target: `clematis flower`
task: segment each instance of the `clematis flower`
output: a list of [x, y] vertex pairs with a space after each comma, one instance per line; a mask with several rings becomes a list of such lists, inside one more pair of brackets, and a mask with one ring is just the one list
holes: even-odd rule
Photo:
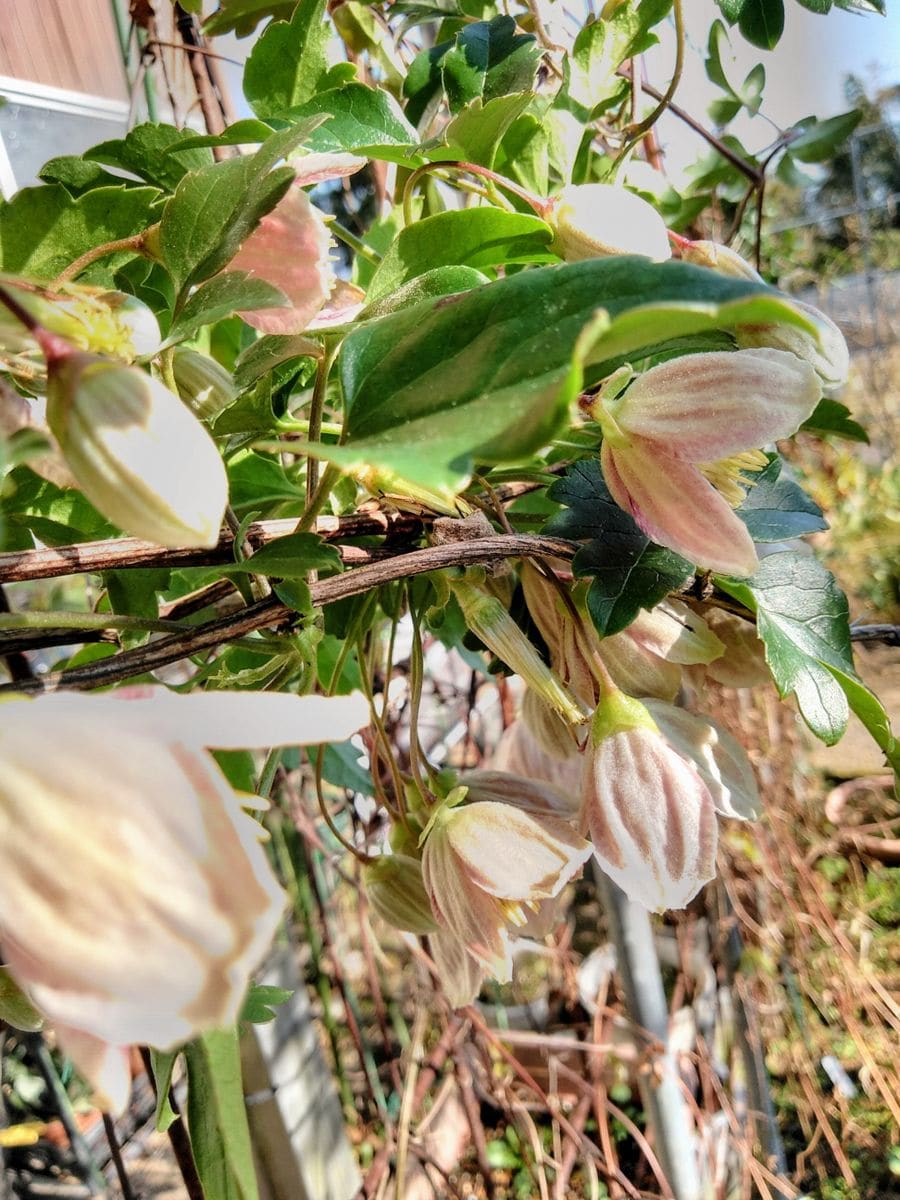
[[523, 925], [526, 919], [523, 906], [558, 895], [567, 882], [580, 871], [592, 850], [564, 818], [525, 810], [506, 803], [483, 801], [463, 805], [465, 788], [453, 790], [425, 830], [422, 857], [423, 879], [437, 923], [456, 937], [478, 964], [500, 981], [509, 981], [511, 974], [508, 925]]
[[715, 874], [717, 832], [714, 800], [696, 765], [673, 748], [645, 705], [617, 691], [605, 695], [596, 712], [582, 778], [582, 827], [588, 832], [601, 867], [631, 898], [653, 911], [684, 907]]
[[352, 174], [364, 166], [366, 160], [346, 154], [310, 154], [294, 161], [296, 176], [294, 183], [272, 211], [263, 217], [227, 267], [231, 271], [244, 271], [273, 285], [287, 297], [290, 305], [240, 312], [241, 319], [265, 334], [298, 334], [309, 328], [315, 317], [323, 315], [329, 299], [333, 297], [339, 320], [347, 320], [361, 308], [365, 295], [351, 285], [336, 281], [330, 257], [333, 244], [324, 215], [313, 205], [303, 187]]
[[270, 693], [171, 693], [162, 688], [135, 689], [132, 697], [58, 693], [36, 699], [15, 698], [0, 704], [0, 944], [5, 965], [38, 1009], [53, 1023], [60, 1044], [95, 1088], [102, 1107], [123, 1110], [130, 1085], [126, 1049], [132, 1042], [170, 1049], [203, 1031], [234, 1023], [251, 973], [268, 947], [285, 901], [260, 844], [261, 832], [204, 748], [264, 747], [343, 740], [367, 721], [367, 706], [360, 695], [330, 699]]
[[768, 349], [688, 354], [661, 364], [640, 375], [616, 400], [600, 394], [592, 411], [605, 433], [600, 457], [605, 480], [616, 503], [632, 515], [646, 535], [702, 567], [743, 577], [752, 574], [759, 564], [751, 537], [730, 506], [742, 499], [741, 471], [758, 469], [765, 463], [757, 448], [794, 433], [814, 409], [822, 392], [813, 367], [790, 352]]
[[566, 186], [559, 195], [548, 204], [547, 220], [556, 230], [555, 250], [568, 262], [600, 257], [623, 255], [641, 255], [657, 261], [665, 261], [671, 257], [668, 234], [664, 221], [655, 208], [641, 197], [621, 186], [598, 183]]

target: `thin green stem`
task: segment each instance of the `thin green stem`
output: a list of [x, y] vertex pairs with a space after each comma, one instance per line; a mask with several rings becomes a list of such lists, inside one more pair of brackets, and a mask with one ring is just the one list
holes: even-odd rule
[[358, 237], [336, 221], [329, 221], [329, 230], [337, 239], [349, 247], [357, 255], [376, 267], [380, 265], [381, 257]]
[[71, 629], [83, 631], [106, 630], [132, 630], [136, 631], [172, 633], [189, 631], [192, 627], [188, 622], [144, 618], [136, 616], [98, 613], [75, 613], [67, 611], [0, 613], [0, 631], [24, 629], [44, 630], [49, 629]]
[[[316, 375], [308, 417], [309, 424], [308, 439], [311, 443], [319, 442], [322, 430], [322, 423], [328, 378], [339, 348], [339, 342], [330, 343], [326, 340], [322, 357], [318, 361]], [[306, 493], [308, 507], [315, 495], [319, 479], [319, 460], [310, 456], [307, 460]]]
[[304, 532], [310, 530], [315, 523], [330, 493], [341, 473], [339, 467], [329, 463], [322, 474], [315, 491], [311, 497], [304, 512], [298, 522], [295, 532]]
[[479, 176], [488, 180], [521, 199], [530, 206], [538, 216], [545, 217], [547, 210], [547, 202], [501, 175], [480, 165], [464, 161], [452, 160], [448, 161], [427, 163], [413, 171], [408, 178], [403, 190], [403, 202], [404, 224], [409, 225], [413, 220], [412, 202], [415, 189], [419, 181], [429, 173], [436, 171], [457, 172]]
[[680, 85], [684, 64], [686, 40], [682, 0], [674, 0], [673, 8], [676, 42], [676, 54], [673, 72], [669, 85], [656, 106], [648, 116], [634, 128], [628, 130], [626, 139], [617, 157], [617, 164], [623, 162], [632, 149], [652, 128], [668, 107]]

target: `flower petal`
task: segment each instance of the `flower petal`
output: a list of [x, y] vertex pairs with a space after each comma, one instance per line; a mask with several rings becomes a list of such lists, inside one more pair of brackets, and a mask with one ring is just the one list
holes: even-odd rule
[[115, 692], [88, 695], [62, 691], [27, 700], [13, 700], [3, 704], [4, 726], [11, 722], [33, 724], [65, 717], [107, 725], [111, 738], [128, 731], [200, 747], [223, 749], [304, 745], [343, 741], [369, 722], [368, 704], [360, 692], [338, 697], [302, 696], [271, 692], [196, 691], [182, 695], [161, 686], [125, 688]]
[[367, 159], [341, 152], [314, 152], [292, 157], [289, 163], [295, 172], [295, 181], [298, 186], [305, 187], [329, 180], [348, 177], [356, 173], [366, 165]]
[[61, 712], [51, 715], [36, 701], [31, 709], [41, 720], [4, 722], [0, 731], [0, 941], [13, 974], [49, 1019], [118, 1046], [139, 1042], [166, 1048], [202, 1030], [226, 1025], [236, 1018], [250, 971], [257, 965], [280, 920], [284, 900], [259, 841], [260, 827], [245, 814], [221, 773], [205, 753]]
[[649, 699], [646, 705], [665, 738], [675, 750], [694, 765], [707, 787], [717, 811], [723, 815], [744, 820], [758, 818], [761, 810], [757, 783], [746, 752], [732, 735], [707, 717], [691, 713], [682, 708]]
[[604, 478], [616, 503], [632, 515], [641, 529], [654, 541], [675, 551], [700, 566], [740, 577], [751, 575], [759, 565], [756, 552], [746, 527], [716, 490], [693, 465], [672, 456], [645, 439], [636, 439], [630, 447], [613, 449], [607, 441], [602, 444], [601, 457]]
[[127, 1047], [112, 1045], [68, 1026], [56, 1024], [55, 1031], [60, 1047], [72, 1060], [81, 1074], [92, 1085], [94, 1101], [101, 1110], [117, 1115], [123, 1114], [127, 1109], [131, 1091], [130, 1057]]
[[449, 1002], [454, 1008], [463, 1007], [473, 1003], [477, 997], [486, 973], [483, 967], [472, 958], [461, 941], [449, 931], [440, 930], [429, 935], [429, 947], [441, 984]]
[[426, 840], [422, 857], [423, 880], [436, 920], [457, 939], [492, 976], [502, 982], [508, 982], [511, 977], [512, 966], [505, 920], [501, 904], [471, 881], [461, 871], [447, 836], [446, 825], [439, 820]]
[[713, 801], [696, 768], [673, 750], [662, 736], [647, 728], [635, 728], [605, 737], [586, 760], [583, 781], [583, 822], [589, 831], [599, 862], [608, 875], [633, 899], [652, 910], [684, 907], [714, 874], [717, 831]]
[[243, 312], [238, 314], [251, 326], [267, 334], [297, 334], [303, 332], [328, 299], [334, 279], [329, 257], [332, 243], [323, 216], [311, 203], [306, 193], [295, 183], [271, 212], [265, 215], [229, 264], [229, 270], [246, 272], [269, 283], [283, 292], [290, 302], [290, 307], [276, 307]]
[[793, 434], [813, 411], [821, 396], [821, 385], [812, 367], [792, 353], [772, 348], [686, 355], [664, 362], [638, 377], [612, 412], [624, 432], [661, 443], [668, 453], [695, 463], [726, 458]]
[[521, 809], [505, 803], [482, 801], [454, 808], [447, 816], [444, 832], [458, 864], [458, 873], [487, 894], [509, 901], [532, 901], [557, 895], [571, 878], [579, 872], [591, 854], [591, 847], [564, 819]]

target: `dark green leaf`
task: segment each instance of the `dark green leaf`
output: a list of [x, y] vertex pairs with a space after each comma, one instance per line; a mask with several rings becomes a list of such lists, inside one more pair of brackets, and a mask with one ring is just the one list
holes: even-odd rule
[[251, 1144], [244, 1102], [238, 1037], [235, 1030], [209, 1032], [184, 1047], [188, 1079], [187, 1115], [192, 1151], [206, 1200], [257, 1200], [258, 1195]]
[[38, 475], [24, 465], [10, 472], [4, 482], [2, 508], [8, 527], [24, 527], [34, 532], [41, 541], [51, 546], [64, 545], [69, 542], [92, 540], [111, 535], [115, 530], [76, 488], [62, 488]]
[[457, 112], [479, 96], [485, 100], [515, 92], [531, 91], [541, 51], [533, 35], [516, 33], [516, 24], [512, 17], [498, 16], [489, 21], [479, 21], [465, 26], [457, 35], [454, 46], [444, 56], [441, 63], [444, 89], [452, 112]]
[[419, 304], [358, 327], [345, 340], [340, 359], [347, 414], [345, 445], [318, 447], [314, 452], [340, 464], [374, 466], [449, 496], [469, 477], [473, 458], [489, 463], [517, 461], [544, 446], [566, 420], [570, 400], [582, 383], [582, 365], [589, 383], [603, 376], [602, 363], [676, 337], [748, 324], [784, 321], [809, 327], [788, 301], [764, 286], [679, 263], [654, 264], [643, 258], [611, 258], [529, 270], [459, 295]]
[[198, 170], [213, 163], [212, 156], [207, 149], [195, 148], [174, 154], [168, 152], [180, 144], [195, 141], [191, 130], [180, 130], [170, 125], [147, 123], [132, 128], [124, 138], [111, 140], [98, 145], [85, 152], [85, 159], [122, 169], [166, 191], [173, 191], [186, 173], [191, 170]]
[[839, 740], [846, 728], [849, 707], [857, 714], [896, 772], [900, 770], [900, 748], [892, 734], [882, 705], [856, 675], [852, 654], [847, 599], [828, 570], [810, 555], [791, 552], [771, 555], [763, 560], [756, 574], [746, 581], [716, 578], [719, 586], [757, 614], [757, 630], [765, 645], [767, 661], [782, 697], [794, 692], [800, 711], [813, 733], [829, 746]]
[[303, 119], [320, 115], [328, 118], [311, 135], [306, 143], [308, 150], [320, 152], [354, 152], [370, 158], [415, 165], [422, 161], [416, 150], [419, 140], [416, 131], [406, 118], [396, 101], [384, 90], [371, 88], [358, 83], [350, 83], [345, 86], [321, 92], [290, 113], [291, 119]]
[[554, 257], [547, 252], [553, 233], [545, 223], [535, 216], [482, 207], [440, 213], [417, 222], [403, 229], [390, 247], [372, 278], [368, 291], [369, 303], [388, 296], [415, 277], [440, 266], [465, 266], [478, 268]]
[[270, 458], [247, 451], [234, 457], [228, 467], [231, 503], [236, 510], [262, 509], [276, 502], [305, 499], [305, 490], [291, 481], [280, 464]]
[[339, 551], [336, 547], [325, 542], [318, 535], [311, 533], [296, 533], [276, 539], [265, 545], [248, 558], [222, 569], [231, 572], [237, 571], [285, 579], [302, 579], [312, 570], [342, 571], [343, 566]]
[[[155, 188], [118, 186], [94, 188], [75, 198], [60, 183], [47, 186], [23, 189], [0, 207], [0, 266], [5, 271], [41, 279], [52, 279], [84, 252], [102, 243], [129, 237], [144, 230], [156, 220], [151, 207], [161, 196]], [[81, 280], [112, 285], [114, 272], [133, 255], [134, 251], [123, 251], [106, 257], [80, 275]]]
[[138, 616], [155, 619], [159, 616], [157, 593], [165, 590], [169, 585], [170, 572], [166, 569], [142, 568], [136, 569], [131, 568], [124, 570], [103, 572], [102, 578], [112, 611], [117, 614]]
[[812, 414], [800, 427], [805, 431], [817, 434], [830, 434], [858, 442], [869, 443], [868, 433], [850, 415], [849, 409], [839, 401], [828, 399], [822, 399]]
[[275, 1008], [285, 1004], [294, 994], [293, 990], [286, 989], [271, 985], [254, 984], [250, 988], [246, 997], [239, 1019], [241, 1023], [264, 1024], [274, 1020], [276, 1015]]
[[549, 498], [566, 507], [551, 518], [543, 529], [547, 534], [588, 542], [576, 555], [572, 565], [575, 575], [592, 579], [587, 599], [589, 612], [601, 636], [608, 636], [627, 628], [641, 608], [651, 608], [673, 590], [683, 586], [693, 575], [693, 566], [673, 552], [651, 542], [635, 523], [612, 499], [603, 478], [598, 459], [586, 459], [575, 464], [548, 491]]
[[280, 117], [312, 97], [318, 90], [328, 71], [326, 48], [331, 35], [328, 21], [326, 0], [300, 0], [290, 21], [276, 21], [265, 30], [255, 44], [246, 62], [243, 82], [246, 99], [259, 117]]
[[253, 32], [259, 23], [271, 17], [281, 20], [288, 20], [293, 13], [297, 0], [220, 0], [219, 7], [204, 23], [204, 32], [210, 37], [234, 31], [238, 37], [244, 37]]
[[780, 39], [784, 26], [784, 7], [783, 0], [717, 0], [718, 5], [729, 24], [737, 23], [745, 39], [753, 45], [765, 50], [772, 50]]
[[[252, 386], [263, 376], [283, 363], [303, 357], [307, 357], [319, 349], [317, 344], [304, 335], [266, 335], [253, 342], [242, 354], [235, 365], [234, 382], [239, 391]], [[268, 422], [263, 428], [269, 428], [273, 423], [270, 409]]]
[[222, 273], [208, 280], [190, 294], [185, 304], [173, 322], [164, 346], [168, 346], [192, 337], [200, 327], [219, 321], [237, 312], [289, 305], [289, 300], [279, 289], [261, 279], [241, 271]]
[[752, 477], [753, 485], [747, 491], [746, 499], [736, 511], [738, 516], [742, 519], [754, 541], [763, 543], [783, 541], [828, 528], [820, 509], [801, 487], [783, 474], [781, 461], [776, 455], [765, 469]]

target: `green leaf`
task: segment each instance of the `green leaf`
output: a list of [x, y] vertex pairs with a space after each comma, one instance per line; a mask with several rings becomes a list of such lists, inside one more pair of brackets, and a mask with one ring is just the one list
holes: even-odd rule
[[548, 497], [566, 508], [553, 515], [542, 531], [552, 535], [588, 542], [572, 560], [575, 576], [592, 578], [587, 598], [590, 615], [601, 636], [609, 636], [627, 627], [642, 608], [650, 609], [670, 592], [683, 586], [694, 574], [693, 566], [676, 554], [651, 542], [630, 516], [615, 504], [604, 481], [598, 459], [585, 459], [573, 465], [565, 475], [549, 488]]
[[[52, 279], [84, 252], [102, 243], [122, 239], [141, 232], [157, 220], [151, 208], [161, 195], [155, 188], [118, 186], [94, 188], [75, 198], [60, 183], [54, 185], [23, 189], [0, 207], [0, 268], [5, 271], [41, 279]], [[112, 285], [114, 273], [136, 252], [124, 251], [106, 257], [81, 274], [79, 280]]]
[[444, 129], [441, 136], [442, 146], [428, 152], [428, 157], [433, 161], [444, 158], [459, 159], [491, 167], [499, 144], [508, 130], [518, 117], [522, 115], [534, 99], [533, 93], [519, 93], [495, 98], [486, 103], [479, 97], [466, 106]]
[[603, 19], [589, 21], [576, 36], [571, 54], [565, 65], [566, 76], [565, 95], [576, 113], [584, 120], [597, 115], [622, 95], [628, 84], [615, 73], [625, 60], [642, 53], [659, 40], [649, 31], [666, 16], [671, 6], [671, 0], [645, 0], [641, 4], [627, 3], [617, 5], [607, 17], [605, 9]]
[[169, 153], [181, 143], [195, 141], [191, 130], [180, 130], [170, 125], [145, 123], [130, 130], [124, 138], [111, 140], [98, 145], [85, 152], [85, 159], [122, 169], [165, 191], [174, 191], [183, 176], [190, 170], [198, 170], [213, 163], [212, 155], [205, 149], [195, 148], [176, 154]]
[[798, 552], [769, 555], [750, 579], [742, 581], [716, 577], [717, 585], [756, 613], [758, 634], [765, 644], [767, 660], [782, 698], [794, 692], [803, 718], [813, 733], [828, 745], [836, 743], [845, 731], [850, 707], [857, 714], [896, 772], [900, 770], [900, 748], [891, 732], [884, 708], [856, 675], [851, 646], [847, 600], [831, 573], [813, 557]]
[[291, 20], [273, 22], [259, 37], [246, 62], [243, 82], [246, 99], [259, 117], [280, 117], [312, 97], [318, 90], [328, 71], [327, 46], [331, 34], [327, 16], [327, 0], [299, 0]]
[[[303, 334], [299, 335], [266, 335], [256, 340], [244, 351], [236, 362], [233, 376], [235, 385], [238, 390], [243, 390], [252, 386], [263, 376], [283, 363], [310, 355], [313, 350], [319, 347]], [[273, 423], [270, 410], [266, 428], [270, 427]]]
[[829, 119], [820, 121], [813, 118], [806, 124], [801, 123], [802, 132], [788, 143], [792, 158], [804, 163], [815, 163], [822, 162], [832, 157], [840, 146], [850, 135], [859, 123], [863, 115], [860, 110], [852, 110]]
[[304, 579], [311, 570], [343, 571], [343, 564], [338, 549], [314, 533], [296, 533], [275, 539], [239, 563], [222, 568], [226, 573], [243, 572], [285, 579]]
[[368, 305], [359, 315], [361, 320], [383, 316], [428, 299], [461, 293], [483, 285], [489, 282], [488, 277], [471, 266], [443, 266], [434, 268], [414, 278], [385, 297]]
[[794, 482], [782, 474], [782, 462], [777, 456], [772, 458], [767, 467], [752, 477], [754, 486], [749, 487], [745, 500], [736, 511], [755, 542], [779, 542], [829, 528], [818, 505]]
[[271, 17], [280, 20], [288, 20], [292, 14], [297, 0], [220, 0], [219, 8], [203, 24], [204, 33], [211, 37], [234, 31], [239, 38], [252, 33], [261, 22]]
[[294, 181], [294, 171], [285, 166], [259, 177], [252, 170], [253, 159], [232, 158], [186, 176], [164, 210], [161, 227], [161, 244], [165, 264], [179, 292], [184, 293], [189, 287], [210, 277], [227, 264], [264, 215], [273, 209]]
[[33, 1006], [24, 993], [18, 986], [10, 974], [7, 968], [0, 966], [0, 1020], [16, 1029], [28, 1032], [37, 1032], [43, 1027], [44, 1021], [43, 1017]]
[[42, 182], [50, 184], [57, 183], [62, 184], [71, 195], [76, 198], [85, 192], [98, 187], [111, 186], [117, 187], [128, 186], [139, 186], [136, 182], [126, 181], [106, 170], [97, 163], [87, 161], [79, 155], [67, 155], [50, 159], [40, 170], [38, 177]]
[[206, 1200], [257, 1200], [258, 1196], [251, 1144], [243, 1095], [238, 1037], [235, 1030], [209, 1032], [184, 1047], [188, 1079], [187, 1116], [192, 1151]]
[[8, 527], [28, 528], [43, 542], [50, 546], [64, 545], [70, 542], [98, 539], [113, 534], [114, 528], [97, 511], [78, 489], [62, 488], [38, 475], [24, 465], [10, 472], [4, 481], [2, 508]]
[[336, 744], [328, 744], [324, 747], [322, 775], [325, 780], [334, 786], [365, 795], [373, 795], [373, 783], [370, 770], [362, 764], [361, 751], [349, 741]]
[[155, 1129], [160, 1132], [165, 1132], [178, 1117], [170, 1101], [170, 1093], [173, 1072], [180, 1050], [164, 1052], [150, 1048], [149, 1053], [156, 1093], [156, 1104], [154, 1116]]
[[680, 263], [655, 264], [644, 258], [621, 257], [528, 270], [462, 294], [416, 305], [358, 327], [345, 340], [339, 361], [347, 411], [345, 445], [304, 448], [341, 465], [377, 467], [449, 497], [469, 478], [474, 458], [487, 463], [519, 461], [546, 445], [566, 420], [573, 390], [604, 377], [604, 363], [673, 338], [710, 330], [781, 321], [809, 329], [808, 321], [770, 288]]
[[270, 985], [254, 984], [250, 988], [246, 997], [239, 1019], [241, 1023], [264, 1024], [274, 1020], [276, 1016], [275, 1008], [284, 1004], [294, 995], [293, 990]]
[[868, 443], [869, 437], [865, 429], [850, 417], [850, 410], [839, 401], [823, 398], [812, 414], [800, 427], [805, 431], [817, 434], [832, 434], [853, 441]]
[[238, 121], [227, 127], [221, 134], [190, 135], [174, 152], [178, 154], [199, 147], [216, 147], [260, 143], [266, 141], [274, 131], [274, 126], [254, 118], [247, 118]]
[[441, 63], [443, 84], [451, 111], [455, 113], [477, 97], [487, 100], [514, 92], [531, 91], [542, 50], [533, 35], [516, 33], [516, 23], [512, 17], [498, 16], [489, 21], [479, 21], [466, 25], [457, 35], [454, 46], [443, 56]]
[[784, 26], [784, 7], [783, 0], [717, 0], [718, 5], [729, 24], [737, 23], [744, 38], [753, 45], [764, 50], [772, 50], [777, 44], [782, 34]]
[[321, 92], [304, 104], [290, 111], [291, 119], [302, 119], [320, 115], [328, 118], [312, 134], [306, 144], [309, 150], [319, 152], [349, 152], [406, 165], [416, 165], [422, 161], [416, 150], [420, 139], [395, 100], [385, 90], [372, 88], [359, 83], [349, 83], [343, 87]]
[[262, 509], [271, 504], [283, 501], [305, 500], [305, 489], [298, 486], [288, 478], [282, 466], [271, 458], [246, 451], [232, 458], [228, 466], [231, 503], [236, 510]]
[[547, 252], [553, 235], [546, 223], [534, 216], [485, 207], [439, 213], [404, 228], [389, 248], [370, 283], [368, 297], [370, 303], [389, 295], [414, 278], [440, 266], [465, 266], [479, 268], [554, 257]]
[[163, 346], [169, 346], [193, 336], [199, 328], [223, 319], [236, 312], [290, 305], [289, 300], [279, 289], [261, 279], [242, 271], [234, 271], [216, 275], [192, 292], [171, 327]]

